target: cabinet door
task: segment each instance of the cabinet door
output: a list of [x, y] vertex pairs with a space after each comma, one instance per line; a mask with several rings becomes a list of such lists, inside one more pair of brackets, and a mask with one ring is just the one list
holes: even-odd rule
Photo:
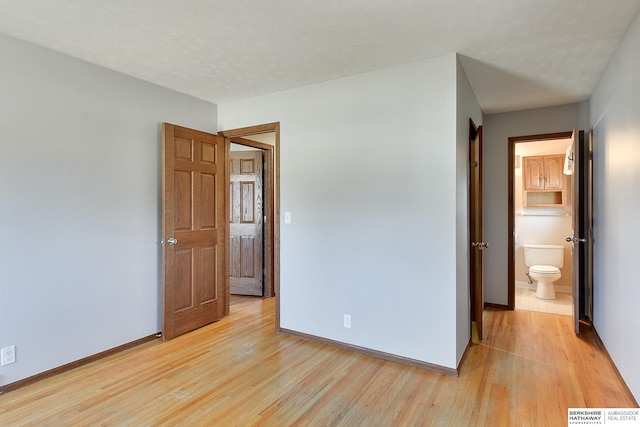
[[562, 155], [544, 156], [544, 173], [545, 189], [550, 190], [562, 190], [564, 178], [563, 171], [564, 156]]
[[544, 164], [542, 156], [536, 156], [534, 157], [525, 157], [523, 163], [524, 190], [544, 190]]

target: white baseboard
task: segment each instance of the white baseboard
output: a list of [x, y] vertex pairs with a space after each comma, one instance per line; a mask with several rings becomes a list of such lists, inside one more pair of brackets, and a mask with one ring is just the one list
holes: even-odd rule
[[[517, 288], [534, 290], [537, 288], [536, 287], [535, 283], [531, 284], [525, 281], [516, 281], [515, 283], [515, 287]], [[572, 293], [572, 288], [571, 286], [567, 286], [555, 285], [554, 288], [556, 292], [565, 293]]]

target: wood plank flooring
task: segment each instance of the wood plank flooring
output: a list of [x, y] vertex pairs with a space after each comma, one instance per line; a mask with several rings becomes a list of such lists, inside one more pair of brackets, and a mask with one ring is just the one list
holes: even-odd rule
[[634, 407], [636, 403], [595, 341], [592, 332], [577, 338], [572, 331], [572, 317], [523, 311], [485, 311], [486, 340], [470, 346], [462, 364], [459, 379], [309, 342], [274, 332], [274, 299], [233, 297], [230, 317], [168, 342], [153, 341], [93, 363], [0, 396], [0, 425], [75, 426], [147, 426], [154, 425], [207, 426], [480, 426], [567, 426], [567, 407]]

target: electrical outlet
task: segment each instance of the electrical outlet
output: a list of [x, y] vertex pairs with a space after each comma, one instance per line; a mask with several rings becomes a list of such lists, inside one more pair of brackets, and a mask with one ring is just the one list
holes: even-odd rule
[[14, 345], [0, 349], [0, 366], [4, 366], [10, 364], [15, 363], [16, 359], [16, 354]]
[[347, 328], [351, 328], [351, 316], [346, 314], [344, 316], [344, 327]]

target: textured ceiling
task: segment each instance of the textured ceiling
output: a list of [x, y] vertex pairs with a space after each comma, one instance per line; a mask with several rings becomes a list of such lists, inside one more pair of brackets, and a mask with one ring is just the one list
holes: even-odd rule
[[485, 114], [581, 101], [588, 98], [629, 26], [640, 10], [640, 0], [239, 0], [0, 0], [0, 32], [185, 93], [216, 103], [230, 101], [456, 52], [461, 53], [463, 65]]

